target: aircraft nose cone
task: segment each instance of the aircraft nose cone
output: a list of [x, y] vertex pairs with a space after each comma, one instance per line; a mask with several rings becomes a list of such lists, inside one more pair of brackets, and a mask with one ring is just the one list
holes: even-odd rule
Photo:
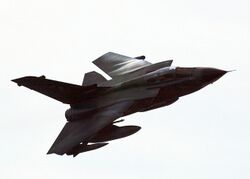
[[223, 70], [212, 68], [205, 68], [203, 69], [202, 70], [202, 82], [207, 83], [212, 83], [220, 78], [225, 74], [228, 72]]

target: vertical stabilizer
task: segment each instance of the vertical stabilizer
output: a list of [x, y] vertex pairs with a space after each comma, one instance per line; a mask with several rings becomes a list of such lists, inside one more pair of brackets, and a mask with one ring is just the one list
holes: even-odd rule
[[101, 83], [102, 82], [103, 82], [107, 81], [105, 77], [104, 77], [100, 74], [94, 71], [93, 71], [86, 73], [84, 76], [83, 83], [82, 81], [82, 86], [88, 86]]

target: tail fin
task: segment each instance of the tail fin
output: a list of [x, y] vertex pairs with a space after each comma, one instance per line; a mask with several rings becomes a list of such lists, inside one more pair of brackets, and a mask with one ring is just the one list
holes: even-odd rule
[[94, 71], [93, 71], [86, 73], [84, 76], [84, 77], [83, 81], [82, 86], [87, 86], [101, 83], [102, 82], [108, 81], [102, 76], [102, 75]]
[[99, 89], [103, 89], [103, 87], [97, 87], [97, 85], [85, 86], [81, 86], [73, 84], [66, 83], [47, 79], [46, 80], [44, 76], [39, 77], [28, 76], [24, 77], [12, 80], [14, 82], [18, 84], [18, 86], [24, 86], [28, 88], [36, 91], [50, 97], [63, 103], [70, 104], [76, 104], [82, 101], [88, 97], [91, 95], [89, 94], [95, 94], [95, 92], [101, 90]]

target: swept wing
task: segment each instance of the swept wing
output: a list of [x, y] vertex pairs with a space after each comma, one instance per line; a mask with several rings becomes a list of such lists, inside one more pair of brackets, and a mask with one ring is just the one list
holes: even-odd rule
[[133, 102], [127, 101], [123, 102], [122, 102], [102, 108], [91, 114], [86, 116], [84, 119], [77, 121], [67, 122], [59, 135], [53, 144], [48, 152], [48, 154], [55, 153], [61, 155], [65, 154], [73, 148], [81, 143], [86, 143], [99, 131], [105, 127], [113, 123], [116, 119], [120, 118], [127, 109], [131, 106]]
[[38, 77], [31, 76], [28, 76], [24, 77], [12, 80], [12, 81], [17, 83], [20, 86], [24, 86], [28, 88], [36, 91], [52, 98], [67, 104], [75, 104], [80, 102], [88, 97], [89, 97], [104, 89], [107, 89], [104, 87], [97, 87], [97, 84], [91, 84], [88, 86], [81, 86], [53, 80], [47, 79], [46, 80], [44, 76]]

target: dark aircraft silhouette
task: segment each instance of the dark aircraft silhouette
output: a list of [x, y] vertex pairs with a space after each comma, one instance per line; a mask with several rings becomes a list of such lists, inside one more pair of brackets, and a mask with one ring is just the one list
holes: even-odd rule
[[124, 120], [115, 121], [119, 118], [137, 112], [142, 112], [168, 105], [177, 101], [180, 97], [196, 91], [215, 81], [224, 75], [226, 71], [213, 68], [195, 68], [171, 67], [172, 60], [165, 61], [153, 64], [144, 60], [146, 56], [141, 56], [133, 58], [109, 52], [92, 62], [102, 70], [109, 75], [112, 79], [108, 80], [98, 73], [94, 71], [85, 74], [82, 86], [46, 79], [45, 76], [38, 77], [28, 76], [12, 80], [20, 86], [24, 86], [48, 96], [66, 104], [70, 104], [70, 108], [65, 112], [65, 116], [68, 121], [55, 141], [47, 153], [49, 154], [53, 153], [61, 155], [65, 154], [75, 156], [80, 153], [100, 148], [108, 144], [107, 141], [126, 137], [135, 133], [140, 130], [140, 126], [127, 126], [119, 127], [115, 124]]

